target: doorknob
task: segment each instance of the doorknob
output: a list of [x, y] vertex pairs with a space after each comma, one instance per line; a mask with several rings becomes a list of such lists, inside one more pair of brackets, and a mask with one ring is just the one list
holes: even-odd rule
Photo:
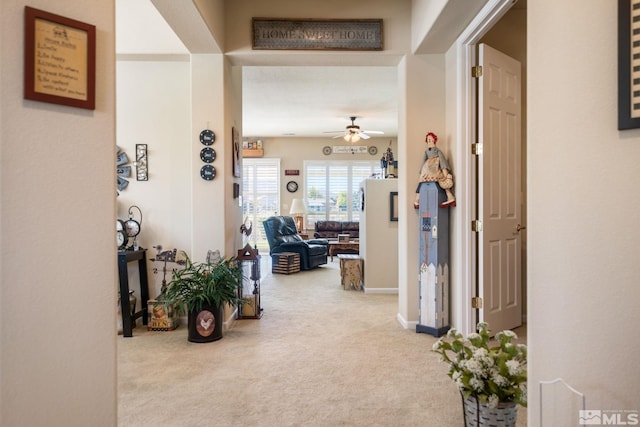
[[520, 231], [526, 229], [526, 226], [522, 226], [521, 224], [517, 224], [516, 230], [519, 232]]

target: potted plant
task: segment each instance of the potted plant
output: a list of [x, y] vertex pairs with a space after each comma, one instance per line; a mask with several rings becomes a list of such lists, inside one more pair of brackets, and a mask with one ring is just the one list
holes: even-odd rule
[[487, 323], [481, 321], [477, 326], [478, 332], [470, 334], [465, 338], [453, 328], [434, 344], [432, 350], [440, 355], [442, 360], [449, 365], [448, 375], [452, 378], [461, 393], [463, 402], [465, 426], [495, 425], [497, 419], [501, 419], [498, 425], [515, 426], [518, 404], [526, 407], [527, 403], [527, 359], [527, 347], [523, 344], [515, 344], [511, 342], [518, 337], [513, 331], [507, 330], [497, 333], [494, 340], [490, 340], [490, 331]]
[[238, 294], [238, 289], [242, 284], [242, 272], [241, 265], [232, 258], [227, 259], [223, 258], [216, 262], [209, 262], [193, 263], [185, 252], [185, 268], [174, 272], [171, 280], [167, 285], [164, 295], [164, 299], [177, 305], [179, 311], [187, 310], [188, 318], [188, 340], [192, 342], [211, 342], [222, 338], [222, 326], [224, 304], [235, 305], [240, 301]]

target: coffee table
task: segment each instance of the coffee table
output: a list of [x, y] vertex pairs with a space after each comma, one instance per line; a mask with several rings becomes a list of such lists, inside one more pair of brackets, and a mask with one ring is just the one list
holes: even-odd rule
[[341, 253], [349, 252], [352, 253], [355, 251], [355, 253], [359, 253], [359, 242], [357, 241], [342, 242], [334, 241], [329, 241], [328, 246], [328, 253], [331, 258], [331, 261], [333, 261], [333, 257]]

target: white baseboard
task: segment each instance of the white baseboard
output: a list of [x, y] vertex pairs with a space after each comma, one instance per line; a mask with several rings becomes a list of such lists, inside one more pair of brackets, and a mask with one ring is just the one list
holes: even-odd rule
[[411, 322], [404, 319], [400, 313], [399, 314], [398, 312], [397, 317], [398, 322], [402, 325], [404, 329], [411, 329], [415, 330], [416, 327], [418, 323], [417, 321], [411, 321]]
[[367, 288], [365, 285], [364, 292], [367, 294], [398, 294], [398, 288]]

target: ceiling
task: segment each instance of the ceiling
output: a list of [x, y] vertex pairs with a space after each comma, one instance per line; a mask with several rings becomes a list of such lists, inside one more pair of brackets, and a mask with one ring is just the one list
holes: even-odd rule
[[[245, 66], [243, 67], [242, 98], [242, 133], [244, 137], [262, 138], [277, 137], [333, 137], [326, 131], [340, 131], [350, 124], [349, 116], [357, 116], [356, 124], [363, 130], [383, 131], [384, 135], [371, 137], [376, 138], [397, 137], [398, 107], [398, 91], [397, 70], [395, 66]], [[189, 51], [167, 23], [150, 0], [116, 0], [116, 51], [118, 55], [163, 54], [177, 54], [188, 55]], [[470, 10], [467, 0], [448, 0], [442, 22], [443, 28], [433, 32], [435, 40], [429, 39], [432, 46], [439, 40], [450, 40], [459, 30], [450, 20], [467, 22], [486, 1], [480, 1]], [[514, 9], [527, 9], [527, 0], [514, 0]], [[173, 5], [170, 0], [153, 0], [158, 3]], [[192, 36], [193, 28], [189, 28], [186, 36]]]
[[244, 67], [243, 72], [243, 132], [244, 136], [269, 137], [291, 136], [308, 137], [330, 137], [338, 134], [328, 134], [323, 132], [344, 130], [346, 126], [351, 124], [349, 117], [354, 116], [358, 117], [355, 122], [363, 130], [383, 131], [384, 135], [375, 137], [397, 137], [397, 71], [395, 67]]
[[[271, 137], [333, 137], [326, 131], [340, 131], [350, 124], [349, 116], [357, 116], [356, 123], [363, 130], [383, 131], [384, 135], [371, 136], [377, 138], [397, 137], [397, 68], [388, 66], [367, 67], [363, 66], [340, 67], [308, 66], [269, 67], [255, 66], [244, 66], [243, 71], [242, 121], [244, 137], [266, 138]], [[116, 0], [116, 50], [119, 55], [134, 54], [189, 54], [182, 43], [149, 0]], [[140, 27], [139, 22], [146, 22]]]

